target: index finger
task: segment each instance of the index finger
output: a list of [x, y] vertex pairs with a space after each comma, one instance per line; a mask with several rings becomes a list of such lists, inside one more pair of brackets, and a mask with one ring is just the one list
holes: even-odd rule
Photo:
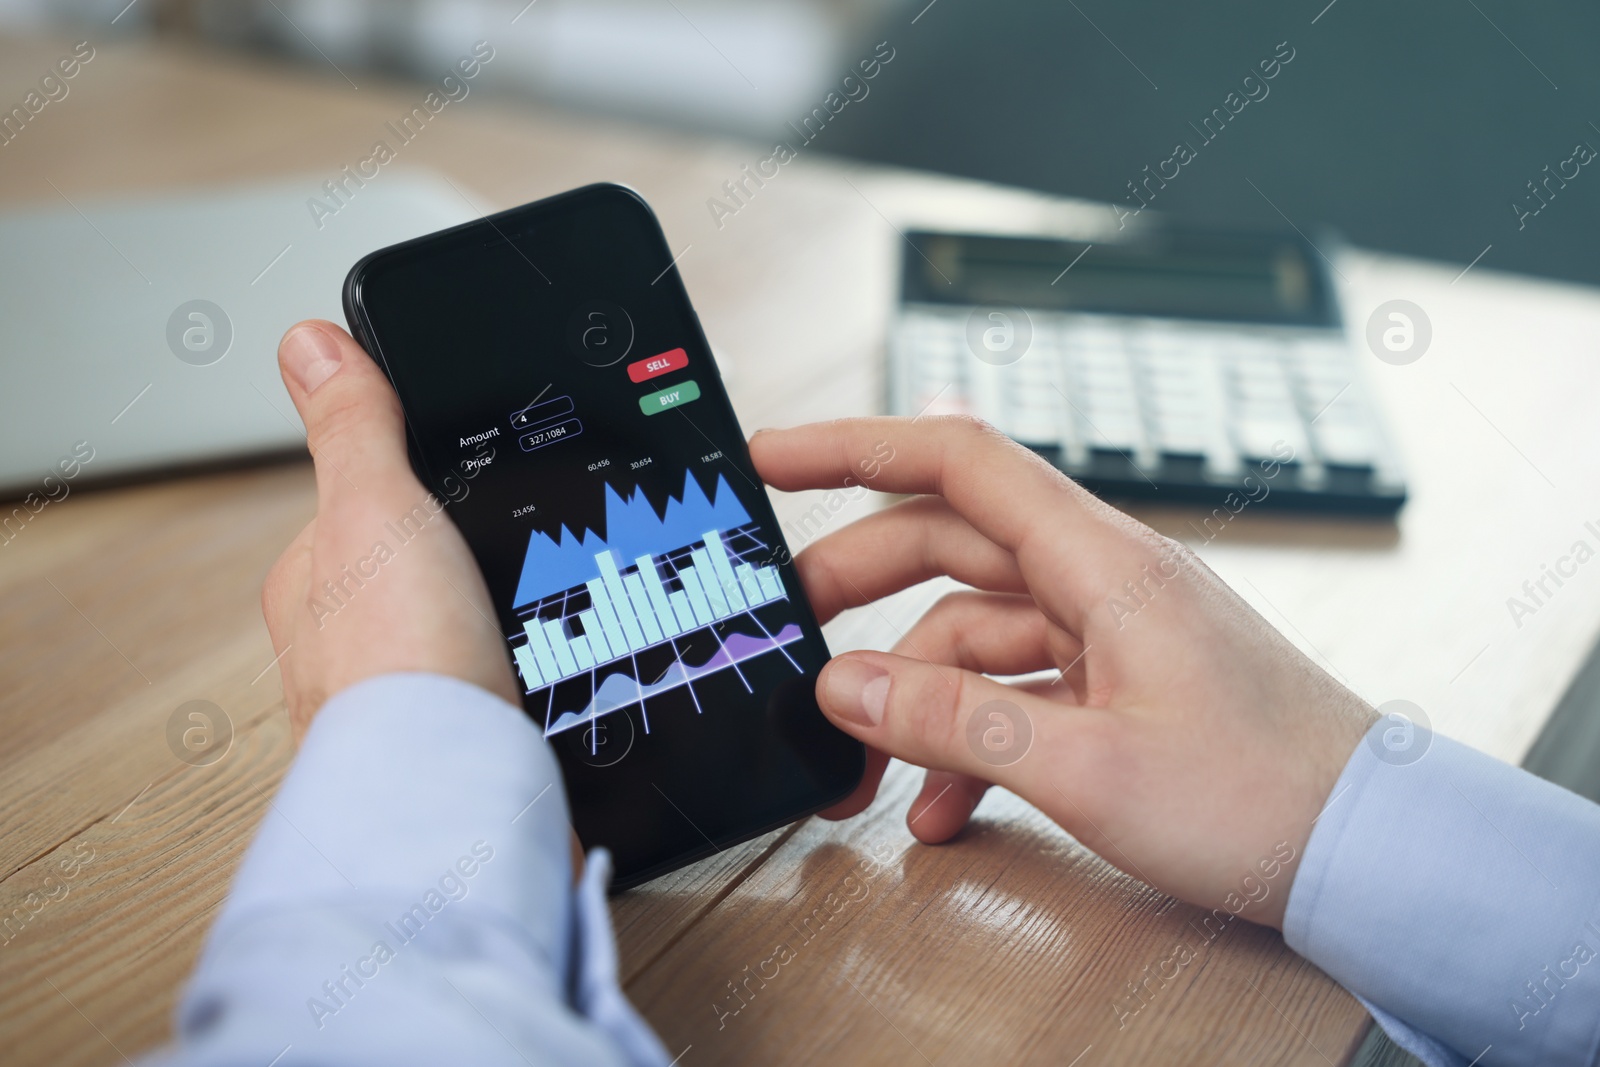
[[1030, 547], [1069, 539], [1077, 553], [1096, 558], [1111, 555], [1132, 519], [1103, 503], [1034, 454], [979, 420], [960, 415], [911, 419], [887, 417], [853, 418], [760, 432], [750, 440], [750, 455], [765, 482], [783, 491], [862, 485], [880, 492], [940, 495], [979, 532], [1010, 552], [1026, 567]]

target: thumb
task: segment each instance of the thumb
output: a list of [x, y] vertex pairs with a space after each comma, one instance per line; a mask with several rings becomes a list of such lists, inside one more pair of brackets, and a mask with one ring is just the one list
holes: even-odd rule
[[924, 768], [962, 773], [1022, 792], [1018, 786], [1028, 764], [1027, 755], [1039, 745], [1038, 731], [1057, 728], [1056, 717], [1075, 714], [1077, 709], [1061, 707], [977, 673], [887, 653], [859, 652], [836, 657], [823, 669], [816, 688], [820, 706], [835, 725], [880, 751]]
[[380, 369], [343, 328], [323, 320], [307, 320], [292, 327], [279, 344], [279, 362], [283, 380], [306, 428], [309, 448], [317, 463], [319, 489], [326, 491], [339, 481], [359, 489], [369, 484], [381, 485], [397, 476], [412, 478], [406, 454], [404, 420], [397, 396]]

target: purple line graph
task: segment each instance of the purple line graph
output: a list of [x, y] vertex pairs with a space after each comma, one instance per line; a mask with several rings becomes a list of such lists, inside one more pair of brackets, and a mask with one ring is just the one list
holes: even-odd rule
[[546, 724], [545, 733], [547, 737], [578, 726], [612, 712], [681, 686], [691, 686], [697, 680], [800, 640], [803, 634], [797, 624], [789, 623], [781, 628], [777, 634], [757, 636], [739, 633], [731, 634], [721, 641], [718, 649], [701, 664], [686, 663], [681, 653], [654, 682], [644, 683], [633, 675], [620, 670], [610, 674], [600, 681], [587, 705], [581, 710], [564, 712]]

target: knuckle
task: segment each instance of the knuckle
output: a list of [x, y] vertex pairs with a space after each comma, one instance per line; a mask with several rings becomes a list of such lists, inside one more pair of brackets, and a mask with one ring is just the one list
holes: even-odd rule
[[974, 591], [958, 590], [944, 593], [925, 612], [924, 619], [936, 624], [949, 626], [957, 623], [968, 615], [978, 597]]
[[284, 628], [288, 614], [284, 607], [290, 602], [292, 595], [278, 578], [274, 567], [274, 573], [269, 573], [267, 581], [263, 583], [260, 597], [262, 616], [268, 630], [269, 636], [275, 640], [280, 636], [279, 631]]
[[286, 573], [289, 553], [286, 551], [270, 566], [264, 578], [261, 589], [261, 600], [263, 612], [270, 616], [274, 605], [281, 599], [283, 588], [287, 580]]
[[367, 417], [367, 408], [359, 396], [352, 395], [346, 391], [340, 391], [334, 395], [327, 396], [316, 412], [312, 425], [308, 427], [308, 436], [314, 449], [339, 452], [352, 439], [358, 437]]
[[958, 420], [963, 432], [975, 437], [995, 436], [996, 432], [994, 426], [986, 420], [979, 416], [967, 414], [954, 416]]
[[[941, 547], [936, 538], [930, 537], [925, 526], [919, 526], [915, 534], [916, 540], [909, 548], [917, 565], [917, 572], [923, 574], [937, 573], [936, 569], [941, 562]], [[926, 613], [931, 616], [945, 609], [946, 596], [940, 598]]]
[[389, 391], [380, 392], [366, 387], [364, 382], [336, 377], [318, 391], [316, 404], [307, 425], [308, 437], [313, 449], [330, 451], [339, 454], [363, 449], [375, 433], [381, 434], [390, 423], [397, 425], [400, 418], [398, 399]]
[[1170, 581], [1177, 578], [1198, 562], [1198, 558], [1189, 547], [1178, 540], [1151, 531], [1140, 546], [1139, 557], [1142, 572], [1153, 576], [1162, 581]]
[[1198, 562], [1198, 557], [1190, 547], [1182, 542], [1170, 537], [1159, 536], [1159, 550], [1156, 557], [1158, 563], [1164, 570], [1170, 568], [1186, 569]]
[[1143, 777], [1139, 762], [1132, 752], [1127, 724], [1121, 717], [1111, 713], [1090, 715], [1074, 723], [1070, 744], [1056, 747], [1053, 755], [1064, 781], [1074, 783], [1071, 790], [1078, 795], [1077, 804], [1089, 807], [1099, 798], [1123, 790]]
[[990, 439], [1009, 440], [988, 421], [978, 416], [970, 414], [951, 414], [938, 417], [938, 423], [952, 436], [972, 441], [981, 441]]
[[807, 594], [815, 601], [827, 604], [845, 604], [854, 603], [848, 596], [830, 551], [831, 547], [825, 541], [809, 547], [792, 558]]
[[1199, 561], [1193, 550], [1180, 541], [1163, 535], [1149, 527], [1129, 519], [1124, 538], [1109, 560], [1110, 565], [1097, 570], [1095, 579], [1099, 584], [1098, 595], [1112, 597], [1130, 586], [1143, 587], [1153, 583], [1160, 585], [1177, 579]]
[[942, 677], [938, 670], [929, 665], [900, 673], [891, 686], [891, 713], [900, 721], [916, 751], [929, 754], [950, 753], [960, 734], [958, 702], [962, 686], [956, 679]]

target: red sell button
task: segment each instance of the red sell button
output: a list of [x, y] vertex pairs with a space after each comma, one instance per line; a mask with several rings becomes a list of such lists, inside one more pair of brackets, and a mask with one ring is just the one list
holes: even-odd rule
[[637, 384], [666, 373], [686, 367], [688, 362], [687, 355], [683, 348], [676, 348], [628, 365], [627, 369], [630, 379]]

